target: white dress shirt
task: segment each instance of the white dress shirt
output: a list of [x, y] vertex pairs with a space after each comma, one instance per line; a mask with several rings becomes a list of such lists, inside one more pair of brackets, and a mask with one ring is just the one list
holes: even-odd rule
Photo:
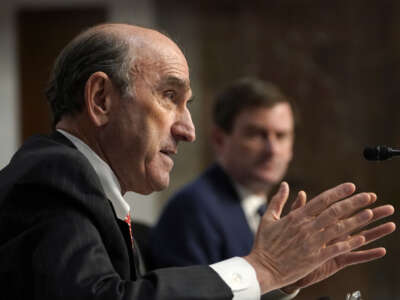
[[[210, 265], [231, 289], [234, 295], [233, 300], [255, 300], [260, 299], [260, 289], [254, 268], [244, 259], [240, 257], [235, 257]], [[126, 216], [130, 213], [130, 207], [122, 195], [120, 185], [112, 169], [86, 144], [82, 140], [63, 130], [58, 129], [58, 131], [71, 141], [76, 147], [89, 161], [99, 178], [103, 189], [108, 199], [110, 200], [119, 219], [124, 220]]]
[[241, 200], [241, 205], [250, 228], [254, 234], [256, 233], [261, 219], [261, 217], [258, 211], [261, 206], [267, 203], [266, 195], [257, 195], [252, 193], [247, 189], [239, 184], [235, 183], [235, 186]]

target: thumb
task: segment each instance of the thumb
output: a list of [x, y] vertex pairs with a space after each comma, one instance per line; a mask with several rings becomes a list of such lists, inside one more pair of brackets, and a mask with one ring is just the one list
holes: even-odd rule
[[273, 220], [279, 220], [284, 206], [288, 198], [289, 194], [289, 186], [287, 182], [282, 182], [280, 185], [279, 189], [275, 195], [272, 198], [268, 206], [268, 208], [264, 215], [267, 218]]

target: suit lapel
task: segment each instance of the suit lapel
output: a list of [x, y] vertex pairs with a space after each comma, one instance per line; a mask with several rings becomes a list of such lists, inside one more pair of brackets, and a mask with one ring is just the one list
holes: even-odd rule
[[[108, 198], [107, 200], [113, 212], [114, 216], [124, 240], [128, 255], [129, 259], [129, 267], [132, 281], [144, 274], [144, 264], [141, 259], [139, 251], [135, 248], [137, 247], [135, 240], [133, 240], [133, 247], [132, 245], [130, 233], [128, 225], [122, 220], [118, 219], [115, 211], [111, 202]], [[76, 149], [75, 145], [71, 141], [58, 131], [54, 131], [50, 136], [51, 139], [57, 142]], [[105, 194], [103, 198], [107, 198]]]
[[254, 235], [248, 223], [240, 202], [241, 202], [238, 192], [237, 192], [231, 179], [219, 165], [215, 164], [210, 170], [210, 174], [209, 175], [218, 193], [220, 201], [225, 201], [229, 203], [227, 205], [228, 211], [221, 211], [221, 213], [224, 217], [231, 231], [234, 235], [231, 239], [237, 241], [236, 245], [246, 247], [245, 251], [250, 251], [254, 240]]

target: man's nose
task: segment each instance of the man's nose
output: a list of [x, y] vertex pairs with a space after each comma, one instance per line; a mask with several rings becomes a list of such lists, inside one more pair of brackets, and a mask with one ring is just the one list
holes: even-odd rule
[[190, 112], [186, 109], [185, 110], [182, 114], [181, 114], [172, 127], [172, 135], [179, 141], [193, 142], [195, 139], [195, 128], [193, 123], [192, 120]]
[[277, 139], [271, 136], [268, 136], [266, 139], [266, 151], [269, 155], [273, 155], [277, 153], [279, 147]]

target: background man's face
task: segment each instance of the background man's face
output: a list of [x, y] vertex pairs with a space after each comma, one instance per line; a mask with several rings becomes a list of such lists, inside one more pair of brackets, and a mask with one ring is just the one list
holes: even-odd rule
[[254, 192], [264, 192], [273, 185], [279, 182], [283, 177], [292, 158], [292, 152], [294, 137], [294, 124], [292, 111], [290, 106], [287, 102], [282, 102], [268, 108], [264, 107], [249, 108], [241, 112], [236, 118], [231, 133], [223, 133], [223, 140], [219, 157], [230, 174], [236, 181], [250, 189]]

